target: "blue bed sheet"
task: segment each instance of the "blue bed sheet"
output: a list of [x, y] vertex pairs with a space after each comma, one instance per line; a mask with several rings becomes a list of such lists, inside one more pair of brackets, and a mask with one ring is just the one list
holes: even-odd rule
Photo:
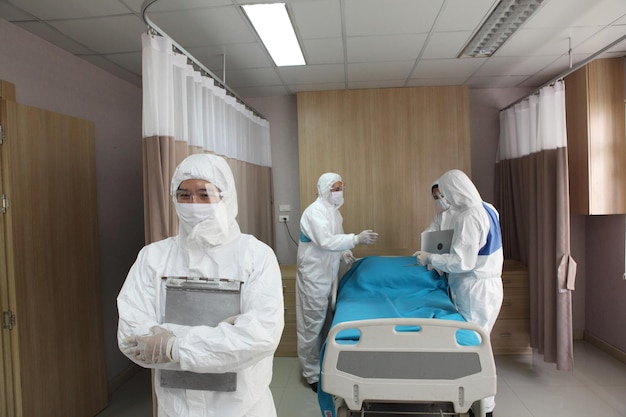
[[[348, 321], [382, 318], [433, 318], [449, 320], [466, 321], [456, 309], [449, 296], [447, 280], [435, 271], [429, 271], [423, 266], [415, 265], [416, 257], [386, 257], [370, 256], [357, 261], [344, 275], [339, 283], [334, 316], [331, 326]], [[323, 417], [335, 416], [334, 406], [330, 395], [322, 391], [320, 382], [318, 392], [318, 397]], [[457, 332], [457, 342], [461, 345], [471, 346], [479, 344], [478, 336], [472, 331], [462, 330]], [[338, 333], [336, 339], [340, 343], [357, 343], [360, 331], [354, 329], [347, 329]], [[321, 355], [323, 360], [324, 345]]]

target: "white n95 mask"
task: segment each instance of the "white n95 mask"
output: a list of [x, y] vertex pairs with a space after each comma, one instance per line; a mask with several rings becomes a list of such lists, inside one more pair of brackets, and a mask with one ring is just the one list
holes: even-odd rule
[[436, 201], [437, 206], [439, 207], [441, 211], [445, 211], [449, 209], [450, 208], [450, 204], [449, 203], [445, 198], [446, 197], [440, 196]]
[[175, 206], [179, 219], [188, 225], [193, 227], [210, 217], [214, 210], [211, 206], [215, 204], [205, 204], [185, 203], [181, 203], [175, 202]]
[[212, 246], [216, 246], [225, 242], [228, 237], [229, 225], [229, 219], [225, 204], [221, 200], [219, 203], [207, 204], [197, 204], [207, 206], [208, 216], [203, 220], [195, 225], [193, 227], [189, 235], [189, 239], [201, 244], [208, 244]]
[[335, 191], [331, 192], [329, 200], [330, 200], [331, 204], [338, 208], [344, 203], [343, 191]]

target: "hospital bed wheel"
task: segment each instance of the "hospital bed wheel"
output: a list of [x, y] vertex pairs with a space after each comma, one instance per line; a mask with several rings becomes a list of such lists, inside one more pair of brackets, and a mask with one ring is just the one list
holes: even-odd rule
[[482, 400], [477, 401], [473, 404], [472, 409], [474, 417], [484, 417], [486, 416], [486, 412], [484, 406], [484, 400], [480, 399]]

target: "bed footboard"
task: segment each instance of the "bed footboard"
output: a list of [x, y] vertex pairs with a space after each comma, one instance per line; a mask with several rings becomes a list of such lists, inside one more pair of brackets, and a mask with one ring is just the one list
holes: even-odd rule
[[[496, 394], [496, 371], [489, 337], [483, 329], [475, 324], [452, 320], [430, 319], [376, 319], [339, 323], [332, 328], [327, 339], [322, 366], [322, 388], [325, 392], [342, 398], [350, 410], [360, 410], [364, 401], [400, 402], [451, 403], [456, 413], [466, 413], [473, 403]], [[480, 342], [472, 346], [460, 346], [456, 338], [458, 330], [473, 331], [479, 336]], [[358, 330], [358, 340], [352, 341], [338, 339], [339, 332]]]

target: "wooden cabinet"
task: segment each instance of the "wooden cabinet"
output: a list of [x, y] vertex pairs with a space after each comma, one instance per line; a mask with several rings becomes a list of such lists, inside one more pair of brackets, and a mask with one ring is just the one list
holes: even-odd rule
[[602, 215], [626, 213], [626, 150], [624, 94], [624, 58], [596, 59], [565, 78], [566, 115], [568, 142], [568, 154], [570, 189], [570, 204], [572, 212], [579, 214]]
[[0, 123], [3, 133], [0, 148], [0, 193], [2, 200], [0, 215], [0, 305], [2, 312], [2, 328], [0, 332], [0, 415], [4, 417], [93, 417], [107, 405], [107, 395], [100, 287], [95, 165], [94, 124], [90, 122], [17, 103], [5, 94], [9, 89], [2, 83], [0, 90]]
[[285, 310], [285, 324], [282, 337], [275, 356], [280, 357], [297, 357], [296, 315], [295, 305], [296, 265], [280, 265], [283, 284], [283, 290]]
[[529, 330], [529, 294], [527, 269], [519, 262], [511, 260], [505, 260], [502, 275], [504, 295], [502, 307], [497, 320], [491, 333], [491, 341], [494, 354], [526, 354], [531, 353]]

